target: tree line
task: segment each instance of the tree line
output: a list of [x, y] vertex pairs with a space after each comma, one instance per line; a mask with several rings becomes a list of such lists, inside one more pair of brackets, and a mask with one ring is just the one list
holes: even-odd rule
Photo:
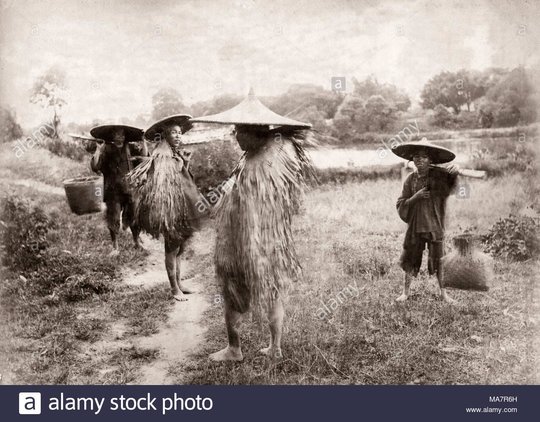
[[[411, 100], [405, 92], [395, 85], [380, 82], [372, 75], [363, 80], [352, 79], [352, 92], [335, 91], [313, 84], [297, 84], [290, 86], [286, 92], [277, 96], [260, 97], [262, 102], [277, 113], [311, 123], [316, 131], [324, 138], [332, 139], [335, 144], [362, 142], [366, 133], [390, 133], [407, 125], [412, 120], [420, 120], [424, 130], [505, 127], [532, 123], [537, 120], [538, 93], [531, 72], [523, 67], [512, 69], [490, 68], [483, 71], [461, 70], [454, 72], [444, 71], [434, 76], [425, 83], [420, 95], [420, 108], [411, 109]], [[152, 121], [182, 111], [197, 116], [218, 113], [238, 104], [244, 97], [230, 94], [219, 95], [209, 100], [197, 102], [189, 106], [185, 104], [179, 91], [175, 88], [167, 87], [159, 90], [152, 95], [152, 109], [151, 113], [123, 119], [123, 123], [144, 127]], [[61, 109], [67, 102], [67, 92], [66, 73], [54, 66], [35, 81], [29, 100], [51, 111], [51, 126], [55, 128], [53, 136], [57, 135], [60, 123]], [[0, 115], [2, 141], [21, 137], [22, 131], [14, 113], [9, 107], [2, 107]], [[85, 124], [71, 123], [66, 128], [71, 131], [86, 131], [92, 126], [103, 122], [96, 120]]]

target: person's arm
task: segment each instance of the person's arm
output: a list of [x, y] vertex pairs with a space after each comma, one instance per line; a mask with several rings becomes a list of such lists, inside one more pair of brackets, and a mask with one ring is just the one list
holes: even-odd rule
[[398, 199], [396, 205], [397, 210], [400, 217], [404, 222], [409, 223], [412, 217], [412, 211], [414, 206], [417, 201], [422, 199], [426, 199], [430, 197], [430, 193], [428, 189], [424, 188], [413, 194], [412, 189], [412, 182], [413, 174], [411, 173], [407, 178], [404, 183], [401, 195]]
[[182, 159], [184, 163], [184, 166], [188, 172], [190, 171], [189, 168], [192, 152], [187, 150], [181, 150], [179, 154]]
[[103, 143], [104, 144], [99, 144], [97, 145], [96, 150], [91, 159], [90, 164], [92, 171], [97, 172], [95, 173], [101, 172], [103, 164], [104, 157], [105, 151], [105, 144]]

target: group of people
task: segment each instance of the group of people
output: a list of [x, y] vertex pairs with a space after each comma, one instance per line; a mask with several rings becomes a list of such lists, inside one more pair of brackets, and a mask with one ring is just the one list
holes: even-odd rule
[[[310, 125], [276, 114], [264, 106], [251, 91], [246, 99], [231, 109], [215, 115], [195, 118], [185, 114], [170, 116], [155, 123], [145, 131], [125, 125], [103, 125], [91, 129], [92, 136], [105, 141], [94, 153], [91, 162], [92, 169], [103, 174], [107, 224], [112, 240], [112, 254], [118, 254], [118, 235], [121, 227], [130, 227], [136, 247], [142, 247], [139, 235], [142, 230], [156, 237], [163, 236], [165, 243], [165, 264], [173, 298], [183, 302], [190, 291], [182, 285], [180, 273], [180, 258], [186, 243], [205, 217], [196, 206], [200, 196], [189, 168], [191, 153], [182, 148], [182, 136], [197, 122], [234, 125], [236, 139], [244, 153], [232, 173], [219, 202], [214, 209], [216, 225], [215, 270], [222, 287], [228, 343], [225, 348], [210, 355], [211, 360], [243, 360], [238, 329], [242, 315], [252, 308], [267, 314], [270, 331], [270, 344], [260, 352], [276, 357], [281, 356], [281, 342], [284, 313], [284, 302], [289, 286], [301, 276], [301, 267], [293, 244], [292, 217], [299, 209], [306, 181], [313, 173], [305, 147], [310, 143]], [[418, 274], [424, 249], [429, 249], [428, 269], [437, 275], [443, 300], [451, 301], [442, 284], [440, 260], [443, 254], [444, 220], [446, 200], [456, 181], [457, 166], [436, 167], [432, 165], [452, 161], [455, 156], [451, 151], [424, 141], [399, 145], [392, 152], [414, 162], [416, 169], [406, 180], [397, 203], [398, 214], [408, 225], [401, 262], [405, 275], [403, 293], [397, 300], [407, 300], [412, 278]], [[148, 142], [156, 145], [149, 153]]]

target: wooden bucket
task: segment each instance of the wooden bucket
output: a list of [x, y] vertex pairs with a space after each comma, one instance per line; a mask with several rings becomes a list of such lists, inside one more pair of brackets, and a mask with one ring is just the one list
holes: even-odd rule
[[101, 211], [101, 206], [103, 199], [103, 184], [101, 176], [91, 176], [89, 177], [82, 177], [65, 180], [63, 183], [68, 203], [72, 212], [78, 215], [86, 214]]

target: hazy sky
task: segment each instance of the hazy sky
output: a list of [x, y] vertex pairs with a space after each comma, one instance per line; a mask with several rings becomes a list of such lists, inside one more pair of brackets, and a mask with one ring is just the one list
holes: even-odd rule
[[224, 93], [246, 94], [251, 84], [261, 96], [279, 94], [295, 83], [314, 83], [330, 88], [331, 76], [345, 76], [350, 84], [351, 77], [363, 78], [372, 73], [381, 81], [393, 83], [404, 89], [416, 100], [424, 83], [437, 72], [462, 68], [484, 69], [491, 66], [540, 68], [539, 45], [540, 0], [486, 1], [415, 0], [411, 1], [221, 0], [181, 1], [157, 0], [33, 0], [0, 0], [1, 71], [0, 100], [16, 109], [20, 121], [25, 126], [39, 123], [43, 112], [28, 102], [29, 92], [36, 77], [53, 65], [60, 65], [67, 73], [70, 90], [67, 107], [63, 110], [64, 121], [88, 122], [95, 118], [115, 120], [123, 116], [133, 117], [151, 111], [151, 97], [161, 87], [175, 87], [188, 105]]

